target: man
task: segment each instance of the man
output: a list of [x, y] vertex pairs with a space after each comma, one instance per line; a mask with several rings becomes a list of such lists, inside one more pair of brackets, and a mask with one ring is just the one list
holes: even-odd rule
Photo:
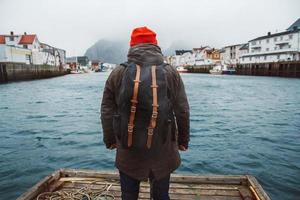
[[151, 189], [151, 197], [155, 200], [165, 200], [169, 199], [169, 186], [170, 174], [180, 166], [180, 158], [178, 150], [186, 151], [188, 147], [189, 137], [189, 107], [183, 83], [176, 69], [171, 66], [164, 63], [163, 56], [160, 48], [157, 44], [156, 33], [146, 27], [140, 27], [133, 30], [131, 35], [130, 48], [128, 54], [128, 61], [115, 68], [111, 73], [105, 85], [101, 107], [101, 118], [104, 136], [103, 140], [108, 149], [112, 149], [117, 148], [116, 157], [116, 166], [119, 170], [122, 195], [122, 200], [134, 200], [138, 199], [140, 181], [150, 179]]

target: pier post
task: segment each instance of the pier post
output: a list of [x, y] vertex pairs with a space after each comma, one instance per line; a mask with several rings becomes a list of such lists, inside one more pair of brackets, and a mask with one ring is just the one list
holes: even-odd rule
[[8, 81], [7, 76], [6, 65], [4, 64], [0, 64], [0, 83], [4, 83]]

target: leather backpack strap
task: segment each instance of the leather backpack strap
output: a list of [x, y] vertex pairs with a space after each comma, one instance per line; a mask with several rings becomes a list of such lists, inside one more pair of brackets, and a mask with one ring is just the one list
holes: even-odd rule
[[152, 110], [152, 114], [148, 128], [147, 141], [147, 148], [149, 149], [151, 148], [153, 135], [154, 129], [156, 126], [156, 122], [158, 114], [158, 107], [157, 92], [158, 84], [157, 86], [156, 75], [156, 67], [155, 65], [151, 67], [152, 83], [151, 87], [152, 89], [153, 99]]
[[135, 116], [136, 112], [136, 106], [138, 102], [137, 99], [138, 95], [138, 91], [140, 79], [141, 70], [139, 65], [136, 65], [136, 74], [135, 78], [134, 83], [133, 93], [131, 101], [131, 106], [129, 119], [128, 126], [128, 147], [131, 147], [132, 145], [132, 137], [134, 125]]

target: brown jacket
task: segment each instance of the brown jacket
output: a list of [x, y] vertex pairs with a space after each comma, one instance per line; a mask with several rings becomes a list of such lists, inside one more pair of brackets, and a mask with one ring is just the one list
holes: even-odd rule
[[[133, 150], [122, 148], [121, 143], [115, 135], [113, 131], [113, 115], [117, 114], [117, 101], [121, 80], [126, 67], [120, 65], [113, 70], [108, 78], [104, 89], [101, 107], [101, 118], [103, 131], [104, 135], [103, 139], [108, 149], [113, 144], [117, 144], [116, 165], [117, 168], [124, 173], [138, 180], [146, 180], [149, 176], [150, 172], [152, 172], [155, 178], [158, 179], [163, 178], [180, 166], [180, 158], [178, 150], [178, 144], [182, 145], [188, 148], [189, 136], [189, 107], [183, 83], [180, 76], [177, 71], [169, 65], [165, 66], [168, 87], [171, 92], [173, 106], [177, 124], [175, 131], [177, 136], [176, 142], [169, 137], [166, 142], [156, 155], [147, 155], [147, 152], [137, 152]], [[128, 62], [133, 62], [142, 66], [145, 65], [158, 65], [163, 63], [163, 57], [160, 49], [158, 46], [149, 44], [141, 44], [133, 47], [129, 50], [128, 57]]]

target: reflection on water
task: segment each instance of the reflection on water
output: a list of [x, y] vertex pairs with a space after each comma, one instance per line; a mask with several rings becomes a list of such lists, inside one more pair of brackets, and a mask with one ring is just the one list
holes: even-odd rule
[[[259, 181], [274, 200], [293, 199], [300, 194], [300, 139], [300, 79], [261, 77], [235, 76], [216, 76], [196, 74], [184, 74], [183, 77], [188, 95], [191, 111], [191, 141], [189, 150], [182, 154], [182, 165], [177, 172], [184, 173], [219, 174], [251, 174], [257, 177]], [[108, 74], [104, 73], [93, 74], [71, 75], [49, 79], [6, 84], [0, 86], [0, 199], [14, 199], [46, 175], [61, 167], [75, 168], [106, 169], [110, 170], [114, 168], [114, 152], [106, 150], [102, 142], [102, 132], [99, 120], [99, 108], [104, 84]]]

